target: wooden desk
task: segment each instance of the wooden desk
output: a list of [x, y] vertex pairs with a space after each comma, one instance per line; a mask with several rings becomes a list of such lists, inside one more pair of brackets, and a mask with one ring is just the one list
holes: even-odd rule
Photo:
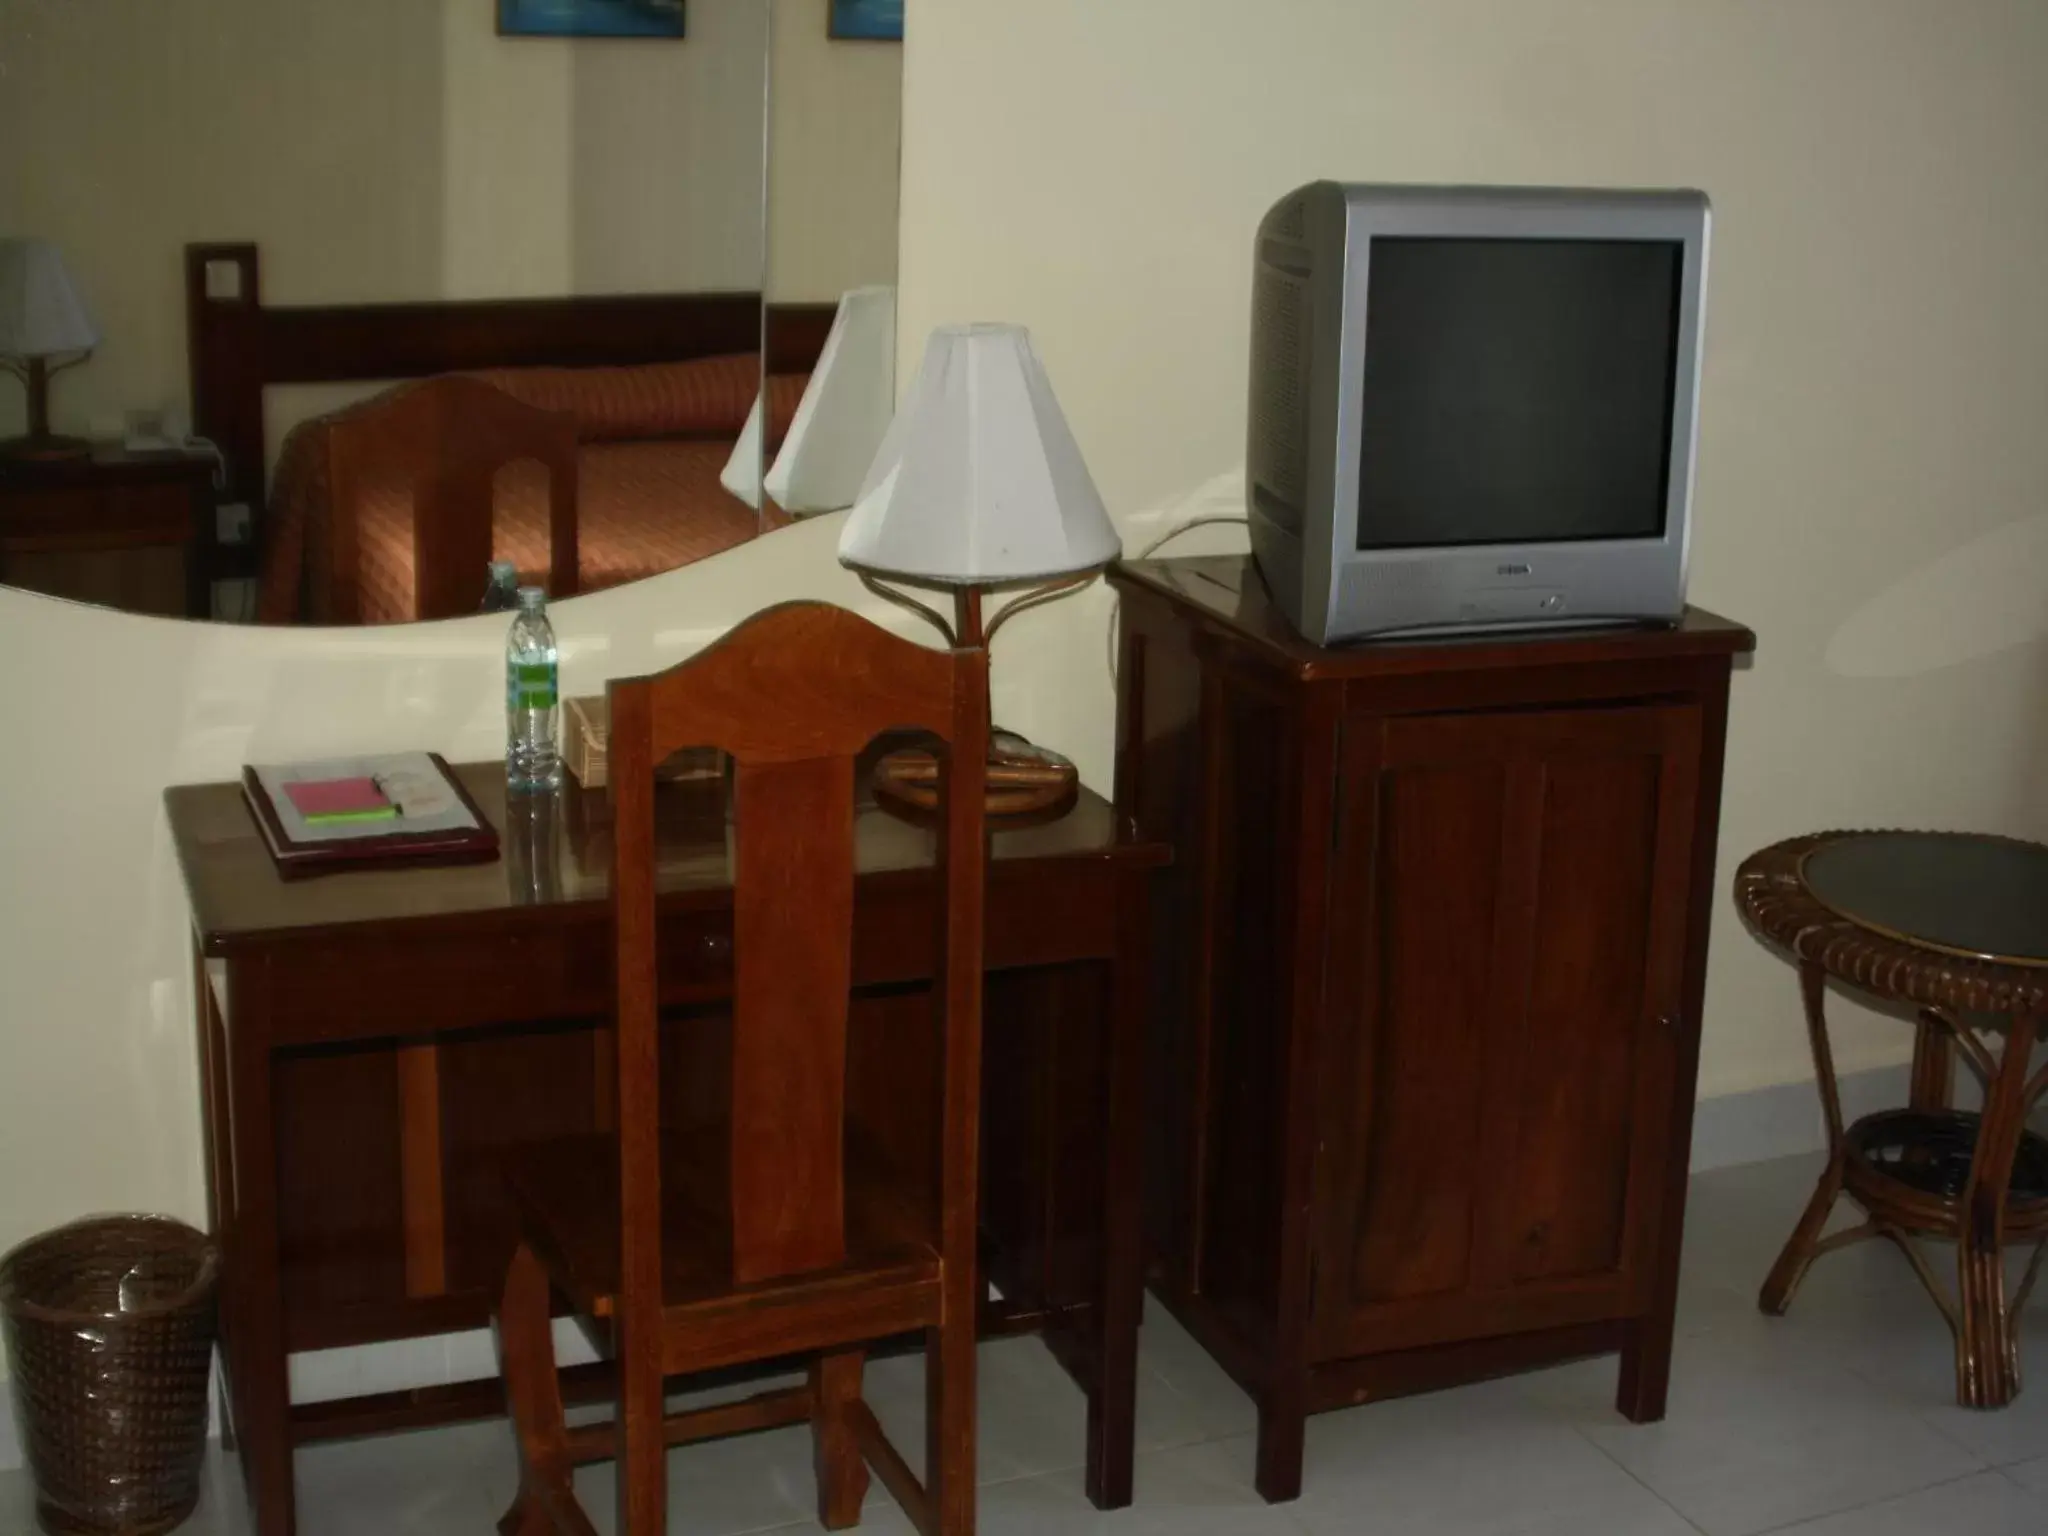
[[[225, 1252], [221, 1313], [229, 1418], [261, 1536], [293, 1531], [292, 1450], [310, 1441], [501, 1412], [496, 1379], [298, 1407], [288, 1403], [288, 1354], [483, 1327], [512, 1242], [495, 1166], [509, 1144], [605, 1128], [609, 936], [605, 798], [575, 790], [508, 815], [501, 766], [458, 770], [507, 843], [498, 864], [337, 874], [292, 884], [279, 880], [234, 785], [171, 788], [167, 811], [193, 908], [210, 1215]], [[1036, 1328], [1089, 1395], [1088, 1490], [1099, 1506], [1130, 1500], [1136, 1338], [1141, 1302], [1138, 1139], [1148, 871], [1168, 860], [1165, 847], [1121, 838], [1109, 805], [1088, 792], [1064, 818], [994, 835], [988, 906], [984, 1214], [988, 1275], [1007, 1299], [986, 1314], [991, 1331]], [[904, 1116], [903, 1078], [937, 1068], [926, 991], [932, 960], [931, 834], [864, 803], [859, 812], [849, 1113], [909, 1168], [932, 1168], [936, 1128]], [[731, 887], [723, 784], [666, 785], [660, 793], [665, 1111], [678, 1125], [716, 1121], [717, 1064], [730, 1039]], [[591, 1396], [604, 1390], [601, 1371], [571, 1383]]]

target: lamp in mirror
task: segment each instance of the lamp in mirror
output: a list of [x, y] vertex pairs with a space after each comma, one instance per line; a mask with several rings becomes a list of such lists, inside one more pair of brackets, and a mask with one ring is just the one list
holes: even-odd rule
[[[844, 510], [854, 503], [891, 421], [894, 406], [896, 305], [893, 285], [871, 285], [847, 291], [836, 305], [833, 322], [797, 407], [765, 477], [765, 493], [785, 512], [798, 517]], [[757, 509], [762, 505], [766, 396], [766, 380], [720, 478], [729, 493]]]
[[59, 371], [83, 361], [101, 339], [57, 248], [47, 241], [31, 239], [0, 239], [0, 364], [23, 379], [27, 390], [27, 435], [0, 443], [0, 458], [45, 460], [81, 456], [90, 450], [86, 440], [55, 435], [49, 429], [48, 399], [50, 379]]
[[[932, 335], [914, 385], [886, 434], [841, 534], [839, 557], [875, 593], [921, 614], [959, 647], [982, 648], [1009, 616], [1085, 587], [1122, 548], [1027, 330], [1019, 326], [978, 324], [941, 328]], [[1073, 767], [1013, 739], [990, 759], [991, 812], [1044, 809], [1073, 792]], [[877, 792], [928, 805], [929, 764], [900, 753], [877, 774]], [[900, 588], [908, 586], [951, 591], [954, 609], [952, 622]], [[1017, 596], [984, 624], [983, 597], [992, 590], [1017, 590]]]
[[843, 510], [854, 503], [891, 422], [895, 387], [896, 292], [893, 286], [877, 285], [854, 289], [843, 295], [815, 369], [766, 479], [767, 494], [787, 511], [798, 515]]

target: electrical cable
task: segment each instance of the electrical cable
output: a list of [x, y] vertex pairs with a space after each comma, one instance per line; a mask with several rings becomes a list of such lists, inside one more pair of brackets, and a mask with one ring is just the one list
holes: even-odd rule
[[[1150, 558], [1166, 545], [1186, 533], [1205, 526], [1238, 525], [1249, 526], [1248, 517], [1243, 515], [1214, 514], [1194, 517], [1160, 535], [1144, 547], [1135, 558], [1142, 559]], [[1113, 597], [1107, 636], [1107, 665], [1112, 686], [1117, 682], [1117, 620], [1121, 600]]]

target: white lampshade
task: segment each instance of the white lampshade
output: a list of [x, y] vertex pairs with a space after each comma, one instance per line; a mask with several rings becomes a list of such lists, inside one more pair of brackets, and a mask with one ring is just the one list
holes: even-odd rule
[[0, 356], [28, 358], [89, 351], [101, 340], [55, 245], [39, 239], [0, 239]]
[[896, 292], [890, 285], [852, 289], [842, 297], [831, 329], [788, 432], [766, 479], [767, 494], [788, 513], [815, 513], [851, 507], [891, 423], [895, 393]]
[[[766, 481], [766, 491], [785, 512], [802, 514], [842, 510], [852, 504], [889, 424], [894, 401], [895, 289], [887, 285], [852, 289], [841, 297], [832, 327]], [[756, 399], [720, 477], [722, 485], [731, 494], [756, 510], [762, 505], [763, 491], [760, 462], [765, 432], [765, 391]]]
[[733, 496], [758, 511], [762, 504], [761, 470], [760, 465], [764, 432], [765, 386], [757, 394], [738, 438], [720, 476], [722, 486]]
[[931, 336], [919, 375], [881, 446], [841, 535], [841, 562], [867, 571], [942, 585], [994, 584], [1049, 579], [1099, 568], [1118, 556], [1121, 546], [1026, 330], [1015, 325], [973, 325], [940, 328]]

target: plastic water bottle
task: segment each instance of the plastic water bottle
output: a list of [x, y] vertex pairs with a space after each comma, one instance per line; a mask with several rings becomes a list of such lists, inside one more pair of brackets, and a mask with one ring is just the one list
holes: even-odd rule
[[487, 585], [480, 608], [480, 612], [511, 612], [518, 608], [518, 590], [517, 567], [513, 562], [495, 560], [489, 563]]
[[551, 792], [559, 787], [562, 776], [559, 747], [558, 645], [545, 611], [545, 591], [538, 587], [521, 587], [517, 591], [518, 612], [510, 631], [507, 647], [507, 789], [516, 794]]

